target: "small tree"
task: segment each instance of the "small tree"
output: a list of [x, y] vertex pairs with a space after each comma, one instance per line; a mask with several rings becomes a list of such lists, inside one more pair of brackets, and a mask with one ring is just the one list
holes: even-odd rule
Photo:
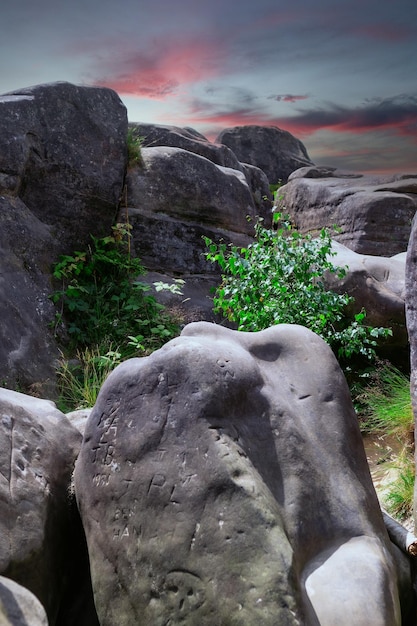
[[341, 279], [346, 273], [346, 269], [333, 265], [331, 258], [335, 254], [332, 250], [331, 235], [323, 228], [316, 239], [309, 235], [303, 235], [292, 226], [288, 218], [279, 213], [274, 215], [276, 230], [263, 227], [261, 219], [255, 226], [255, 240], [245, 248], [222, 243], [217, 244], [207, 237], [203, 237], [208, 249], [206, 259], [218, 263], [222, 272], [222, 281], [215, 294], [214, 301], [214, 310], [236, 324], [239, 330], [257, 331], [279, 323], [301, 324], [315, 332], [330, 344], [339, 358], [349, 358], [354, 355], [362, 355], [370, 359], [374, 357], [377, 339], [391, 334], [391, 330], [386, 328], [374, 328], [364, 325], [366, 314], [364, 310], [357, 314], [350, 322], [344, 314], [347, 306], [354, 299], [345, 294], [339, 294], [327, 289], [324, 280], [326, 273], [334, 274]]

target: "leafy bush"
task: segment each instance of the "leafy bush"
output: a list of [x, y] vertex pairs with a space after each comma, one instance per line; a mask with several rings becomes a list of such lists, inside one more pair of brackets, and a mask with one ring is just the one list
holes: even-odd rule
[[354, 355], [362, 355], [369, 359], [374, 357], [378, 338], [385, 337], [391, 333], [390, 329], [365, 326], [365, 310], [356, 315], [354, 320], [349, 322], [344, 315], [346, 307], [353, 300], [346, 294], [338, 294], [327, 289], [324, 283], [325, 273], [332, 273], [339, 277], [344, 277], [346, 270], [333, 265], [330, 259], [333, 255], [329, 231], [322, 229], [317, 238], [299, 233], [282, 214], [275, 214], [276, 229], [266, 229], [260, 220], [255, 226], [255, 241], [245, 247], [214, 243], [210, 238], [204, 237], [207, 248], [206, 259], [219, 264], [222, 272], [222, 281], [215, 294], [214, 301], [214, 310], [236, 324], [239, 330], [257, 331], [279, 323], [300, 324], [309, 328], [328, 342], [341, 359], [348, 359]]
[[145, 272], [139, 259], [132, 257], [130, 253], [130, 226], [126, 224], [117, 224], [113, 229], [113, 235], [99, 239], [92, 236], [92, 242], [86, 251], [63, 256], [53, 269], [53, 276], [61, 282], [61, 287], [53, 293], [52, 300], [61, 307], [56, 322], [57, 329], [64, 320], [70, 340], [68, 349], [73, 350], [94, 346], [100, 346], [100, 354], [107, 354], [110, 345], [116, 345], [123, 358], [132, 354], [136, 349], [151, 350], [159, 347], [169, 339], [178, 334], [178, 326], [149, 292], [150, 287], [137, 278]]

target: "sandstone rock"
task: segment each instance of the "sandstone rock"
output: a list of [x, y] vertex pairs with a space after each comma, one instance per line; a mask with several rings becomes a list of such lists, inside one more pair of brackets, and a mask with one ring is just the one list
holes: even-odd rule
[[134, 123], [129, 125], [134, 130], [134, 135], [141, 138], [143, 147], [167, 146], [180, 148], [204, 157], [218, 165], [242, 171], [242, 167], [234, 153], [225, 145], [212, 143], [203, 135], [191, 128], [182, 128], [174, 126], [139, 123]]
[[126, 109], [115, 92], [109, 89], [76, 86], [69, 83], [59, 82], [17, 90], [0, 97], [0, 191], [19, 196], [39, 220], [51, 227], [54, 235], [61, 247], [71, 252], [78, 246], [88, 243], [90, 234], [107, 234], [113, 222], [123, 187], [123, 180], [127, 157], [126, 141], [127, 131], [127, 116]]
[[333, 240], [332, 247], [335, 254], [331, 259], [333, 265], [347, 269], [346, 277], [339, 279], [333, 274], [327, 276], [325, 281], [328, 288], [341, 293], [347, 293], [355, 299], [349, 311], [352, 316], [364, 309], [366, 310], [366, 323], [373, 327], [384, 327], [391, 328], [394, 336], [386, 341], [390, 349], [394, 347], [407, 348], [408, 344], [408, 336], [405, 321], [405, 252], [390, 257], [363, 255], [355, 252]]
[[121, 210], [121, 219], [127, 214], [132, 228], [132, 241], [136, 252], [149, 270], [176, 273], [198, 274], [218, 272], [204, 257], [205, 247], [203, 235], [216, 239], [223, 238], [227, 242], [245, 245], [253, 233], [253, 224], [257, 213], [247, 181], [242, 172], [217, 165], [203, 157], [180, 148], [164, 147], [142, 149], [144, 167], [131, 168], [127, 174], [128, 208]]
[[192, 625], [235, 624], [326, 626], [396, 625], [401, 623], [397, 567], [373, 487], [360, 434], [345, 380], [329, 347], [314, 334], [302, 327], [282, 325], [257, 333], [239, 333], [206, 322], [187, 325], [182, 335], [148, 357], [127, 361], [114, 370], [105, 382], [89, 419], [75, 473], [76, 494], [88, 542], [95, 599], [101, 626], [126, 626], [140, 621], [143, 626], [183, 623]]
[[143, 147], [167, 146], [178, 147], [206, 158], [216, 164], [225, 167], [240, 171], [244, 173], [253, 197], [254, 204], [260, 212], [261, 217], [270, 218], [272, 203], [272, 196], [269, 188], [268, 179], [264, 172], [253, 165], [239, 162], [235, 154], [226, 145], [219, 143], [211, 143], [202, 135], [193, 129], [141, 123], [142, 124], [130, 124], [135, 136], [141, 137]]
[[[415, 438], [417, 441], [417, 295], [416, 291], [417, 279], [417, 221], [415, 218], [413, 221], [406, 259], [405, 278], [405, 296], [406, 324], [409, 338], [410, 348], [410, 388], [415, 427]], [[414, 515], [414, 522], [417, 529], [417, 500], [415, 496], [413, 509]]]
[[0, 622], [1, 626], [48, 626], [48, 621], [44, 609], [38, 599], [28, 590], [7, 578], [0, 576]]
[[220, 228], [224, 228], [246, 233], [251, 232], [251, 228], [248, 224], [247, 216], [255, 217], [251, 194], [244, 174], [240, 171], [219, 166], [205, 158], [182, 149], [169, 147], [142, 148], [144, 166], [130, 170], [127, 177], [128, 205], [149, 212], [168, 215], [177, 219], [196, 222]]
[[301, 169], [291, 175], [287, 184], [280, 189], [280, 196], [276, 209], [289, 214], [301, 232], [312, 232], [335, 226], [340, 230], [333, 235], [335, 239], [352, 250], [362, 254], [388, 257], [406, 251], [412, 222], [417, 206], [417, 177], [403, 178], [397, 176], [385, 177], [367, 176], [325, 168], [316, 167]]
[[224, 144], [230, 148], [241, 162], [252, 164], [264, 171], [270, 183], [275, 184], [280, 181], [286, 182], [290, 174], [299, 168], [313, 164], [303, 143], [288, 132], [277, 127], [269, 127], [248, 125], [224, 129], [216, 139], [216, 143]]
[[48, 275], [50, 271], [49, 253], [55, 244], [51, 229], [34, 215], [19, 198], [0, 196], [0, 315], [1, 319], [0, 332], [0, 378], [2, 385], [27, 389], [33, 385], [32, 391], [46, 397], [54, 391], [55, 370], [54, 363], [60, 354], [49, 327], [54, 318], [55, 310], [50, 298], [51, 284]]
[[[82, 437], [52, 402], [35, 398], [5, 389], [0, 390], [0, 573], [28, 588], [42, 603], [48, 615], [50, 626], [54, 626], [62, 602], [74, 582], [74, 577], [82, 578], [82, 573], [76, 570], [81, 551], [76, 543], [73, 515], [70, 504], [69, 493], [72, 472]], [[82, 595], [80, 586], [77, 591]]]
[[0, 286], [0, 310], [2, 322], [0, 334], [0, 382], [26, 391], [34, 383], [39, 394], [48, 397], [54, 397], [55, 374], [54, 363], [58, 355], [58, 348], [50, 326], [56, 312], [48, 296], [53, 290], [51, 279], [51, 266], [60, 255], [85, 248], [91, 242], [90, 235], [108, 235], [115, 218], [123, 186], [127, 155], [127, 112], [116, 93], [108, 89], [80, 87], [66, 83], [53, 83], [20, 90], [0, 97], [0, 265], [2, 280]]

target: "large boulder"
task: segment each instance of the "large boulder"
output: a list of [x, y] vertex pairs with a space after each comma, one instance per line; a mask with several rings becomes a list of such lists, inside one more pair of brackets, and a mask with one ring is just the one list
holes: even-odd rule
[[[417, 442], [417, 288], [417, 219], [415, 218], [413, 222], [406, 258], [405, 281], [406, 324], [409, 337], [410, 349], [410, 389], [415, 428], [415, 439]], [[417, 527], [417, 480], [415, 484], [414, 505], [413, 510], [415, 527]]]
[[48, 626], [48, 621], [44, 609], [38, 599], [27, 589], [7, 578], [0, 576], [0, 622], [1, 626]]
[[366, 323], [373, 327], [381, 327], [391, 328], [393, 334], [391, 338], [385, 342], [385, 348], [391, 350], [401, 348], [406, 349], [408, 354], [408, 338], [405, 319], [405, 272], [406, 252], [400, 253], [391, 257], [364, 255], [355, 252], [340, 243], [333, 241], [331, 262], [335, 266], [343, 268], [347, 271], [344, 277], [338, 278], [336, 274], [328, 274], [325, 278], [326, 287], [335, 291], [348, 294], [355, 299], [348, 312], [352, 317], [364, 308], [366, 312]]
[[126, 179], [128, 208], [122, 208], [120, 220], [127, 214], [132, 230], [134, 248], [148, 269], [161, 272], [198, 274], [214, 271], [204, 257], [205, 246], [202, 236], [206, 235], [217, 240], [221, 239], [244, 245], [254, 233], [253, 226], [257, 212], [246, 178], [241, 171], [217, 165], [206, 158], [181, 148], [169, 147], [142, 148], [143, 165], [129, 169]]
[[116, 93], [110, 89], [77, 86], [66, 82], [59, 82], [17, 90], [0, 97], [0, 192], [18, 196], [39, 220], [51, 227], [55, 239], [60, 242], [60, 248], [71, 252], [83, 242], [87, 242], [90, 234], [107, 234], [113, 222], [122, 192], [127, 158], [126, 138], [127, 134], [127, 111]]
[[75, 472], [76, 495], [88, 542], [95, 600], [101, 626], [155, 625], [184, 623], [192, 625], [237, 624], [328, 626], [400, 625], [401, 615], [397, 566], [372, 483], [358, 425], [345, 379], [328, 345], [304, 327], [281, 325], [256, 333], [241, 333], [203, 322], [186, 326], [181, 336], [148, 357], [126, 361], [110, 374], [90, 415]]
[[108, 234], [116, 216], [123, 187], [127, 156], [127, 111], [117, 94], [109, 89], [80, 87], [67, 83], [55, 83], [22, 89], [0, 97], [0, 271], [2, 278], [0, 285], [0, 309], [2, 322], [0, 334], [0, 382], [27, 391], [34, 384], [41, 396], [50, 397], [54, 394], [55, 371], [54, 362], [59, 354], [52, 328], [55, 311], [48, 297], [52, 293], [51, 267], [60, 255], [86, 248], [90, 241], [90, 234], [98, 236]]
[[263, 217], [268, 217], [272, 203], [272, 199], [267, 176], [261, 169], [247, 163], [240, 163], [235, 154], [224, 144], [211, 142], [201, 134], [191, 128], [183, 128], [172, 126], [138, 123], [134, 123], [129, 125], [134, 136], [139, 138], [143, 147], [168, 146], [181, 148], [204, 157], [218, 165], [240, 171], [244, 173], [253, 197], [254, 204], [263, 215]]
[[161, 146], [178, 147], [206, 158], [216, 164], [222, 166], [242, 171], [242, 167], [236, 155], [225, 145], [212, 143], [202, 134], [191, 128], [183, 128], [170, 125], [166, 125], [139, 123], [133, 123], [129, 125], [135, 137], [139, 137], [143, 147], [154, 147]]
[[322, 167], [302, 168], [289, 177], [288, 183], [281, 188], [276, 208], [282, 212], [289, 214], [301, 232], [317, 232], [324, 228], [338, 227], [333, 238], [359, 254], [389, 257], [405, 251], [407, 247], [411, 228], [411, 222], [417, 209], [417, 176], [369, 176]]
[[314, 165], [310, 159], [304, 144], [290, 133], [277, 127], [271, 127], [250, 125], [225, 128], [217, 137], [215, 142], [229, 147], [241, 162], [256, 166], [265, 172], [270, 184], [276, 184], [280, 182], [286, 182], [290, 174], [299, 168]]
[[[5, 389], [0, 389], [0, 573], [27, 588], [38, 598], [47, 612], [50, 626], [69, 626], [70, 622], [58, 620], [62, 604], [66, 602], [67, 608], [78, 602], [82, 607], [73, 624], [94, 625], [94, 614], [85, 549], [82, 544], [81, 527], [70, 497], [71, 478], [82, 437], [52, 402], [32, 397]], [[90, 619], [85, 623], [81, 617], [87, 614]], [[79, 565], [82, 561], [85, 566], [84, 575]]]

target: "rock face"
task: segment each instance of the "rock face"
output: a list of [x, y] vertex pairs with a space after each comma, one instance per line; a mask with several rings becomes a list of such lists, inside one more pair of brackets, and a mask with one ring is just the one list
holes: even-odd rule
[[286, 131], [276, 127], [249, 126], [239, 126], [223, 130], [216, 138], [216, 143], [223, 144], [229, 147], [241, 162], [253, 165], [264, 171], [270, 183], [275, 184], [280, 181], [286, 182], [291, 173], [302, 167], [313, 165], [302, 142]]
[[[410, 350], [410, 389], [415, 428], [415, 439], [417, 442], [417, 299], [416, 295], [417, 277], [417, 220], [414, 218], [411, 234], [407, 251], [405, 277], [406, 324], [409, 338]], [[417, 528], [417, 479], [414, 498], [414, 522]]]
[[[204, 258], [205, 246], [202, 236], [245, 244], [253, 233], [253, 222], [257, 213], [249, 186], [244, 175], [241, 171], [217, 165], [203, 157], [180, 148], [167, 147], [142, 148], [143, 166], [130, 169], [126, 178], [128, 198], [128, 219], [133, 228], [133, 242], [136, 251], [148, 269], [159, 271], [167, 270], [171, 273], [192, 274], [212, 273], [217, 270]], [[121, 217], [126, 213], [122, 208]], [[247, 220], [248, 216], [252, 219], [252, 223]]]
[[58, 349], [50, 327], [55, 311], [48, 297], [52, 290], [51, 265], [62, 254], [84, 249], [90, 241], [90, 234], [98, 236], [108, 234], [116, 216], [123, 187], [127, 156], [127, 113], [117, 94], [109, 89], [79, 87], [66, 83], [56, 83], [23, 89], [0, 97], [0, 259], [2, 280], [0, 286], [0, 310], [2, 322], [0, 333], [0, 380], [9, 386], [28, 389], [33, 382], [42, 387], [41, 395], [51, 396], [54, 384], [54, 361], [58, 355]]
[[30, 592], [10, 579], [0, 576], [0, 622], [1, 626], [48, 626], [48, 621], [44, 610], [38, 599]]
[[406, 349], [408, 345], [408, 337], [405, 320], [405, 274], [406, 252], [389, 257], [364, 255], [355, 252], [335, 241], [331, 245], [335, 254], [332, 258], [332, 264], [346, 269], [346, 274], [344, 278], [338, 279], [333, 275], [328, 275], [325, 281], [329, 289], [343, 293], [347, 293], [355, 299], [350, 312], [353, 315], [365, 309], [367, 314], [366, 319], [367, 324], [374, 327], [387, 327], [392, 329], [394, 335], [386, 342], [390, 350], [394, 347]]
[[[94, 625], [94, 610], [89, 593], [88, 568], [80, 548], [80, 530], [77, 526], [75, 511], [71, 508], [69, 494], [72, 473], [82, 437], [53, 403], [0, 388], [0, 573], [25, 587], [33, 593], [43, 605], [48, 615], [50, 626], [65, 626], [70, 624], [60, 612], [64, 603], [71, 613], [77, 595], [77, 600], [82, 608], [73, 624]], [[83, 559], [87, 578], [78, 569]]]
[[258, 333], [241, 333], [203, 322], [186, 326], [181, 336], [150, 356], [124, 362], [107, 379], [87, 423], [75, 474], [76, 495], [88, 541], [94, 593], [101, 626], [156, 625], [182, 623], [193, 625], [234, 624], [329, 626], [397, 625], [401, 623], [398, 572], [370, 476], [360, 433], [344, 378], [328, 345], [303, 327], [281, 325]]
[[61, 242], [65, 242], [67, 251], [71, 252], [84, 241], [88, 241], [90, 233], [106, 234], [113, 223], [123, 187], [123, 180], [127, 156], [126, 146], [127, 124], [126, 109], [115, 92], [109, 89], [80, 87], [63, 82], [18, 90], [0, 97], [0, 130], [1, 144], [0, 170], [1, 192], [19, 197], [39, 220], [51, 227], [54, 237]]
[[280, 198], [277, 204], [277, 209], [290, 215], [301, 232], [314, 232], [334, 225], [340, 230], [333, 235], [338, 242], [361, 254], [391, 256], [406, 251], [411, 228], [411, 222], [417, 209], [417, 177], [409, 176], [373, 177], [350, 173], [328, 168], [313, 167], [298, 170], [290, 176], [287, 184], [280, 189]]

